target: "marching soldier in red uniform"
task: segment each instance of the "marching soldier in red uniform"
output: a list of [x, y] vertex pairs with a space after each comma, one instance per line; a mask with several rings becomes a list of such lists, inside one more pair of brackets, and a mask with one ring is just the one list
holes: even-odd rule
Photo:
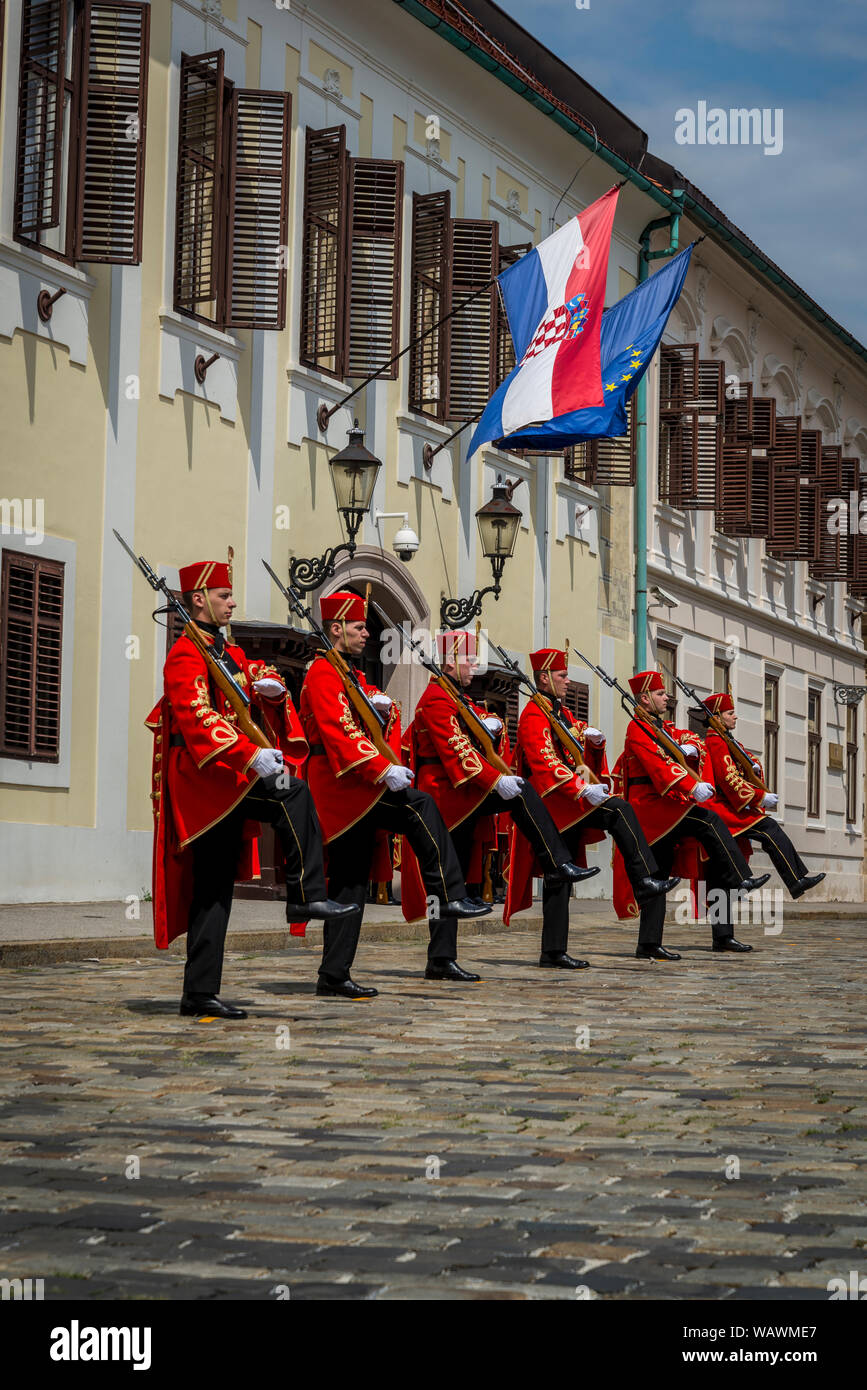
[[[698, 841], [707, 860], [707, 886], [749, 892], [765, 883], [770, 875], [750, 878], [748, 862], [719, 815], [707, 805], [715, 795], [713, 783], [705, 781], [663, 750], [635, 716], [628, 725], [623, 753], [615, 770], [621, 782], [625, 799], [632, 805], [662, 874], [669, 874], [677, 854], [680, 872], [696, 880], [702, 872], [694, 842]], [[677, 743], [692, 745], [699, 760], [706, 756], [697, 737], [661, 719], [668, 706], [662, 674], [646, 670], [629, 679], [629, 685], [640, 707], [662, 722], [662, 729]], [[662, 946], [665, 905], [665, 896], [658, 896], [642, 912], [636, 956], [643, 959], [676, 960], [680, 956]], [[619, 916], [639, 915], [631, 889], [626, 886], [622, 856], [615, 854], [615, 904]], [[736, 940], [727, 921], [713, 920], [713, 951], [748, 951], [753, 948]]]
[[[579, 720], [562, 704], [568, 681], [568, 658], [564, 650], [546, 648], [529, 654], [537, 686], [584, 753], [584, 765], [597, 780], [582, 778], [575, 758], [557, 739], [552, 720], [541, 706], [530, 699], [518, 723], [518, 771], [535, 786], [576, 862], [584, 862], [585, 847], [611, 834], [621, 854], [638, 903], [642, 905], [677, 886], [679, 878], [660, 878], [656, 860], [648, 845], [632, 805], [610, 794], [603, 733]], [[543, 891], [543, 924], [540, 967], [578, 969], [589, 964], [568, 955], [570, 884], [545, 884]], [[513, 826], [511, 841], [511, 868], [504, 921], [508, 924], [511, 914], [532, 905], [532, 879], [538, 873], [531, 847], [523, 835]]]
[[[485, 757], [457, 713], [454, 702], [436, 679], [432, 679], [418, 701], [412, 726], [413, 767], [417, 770], [419, 786], [433, 797], [450, 832], [464, 873], [469, 871], [475, 837], [481, 818], [505, 813], [518, 826], [534, 850], [548, 885], [570, 884], [598, 873], [598, 868], [582, 868], [571, 862], [569, 850], [537, 790], [520, 777], [503, 773]], [[471, 660], [474, 655], [474, 635], [460, 630], [439, 635], [443, 673], [457, 690], [467, 690], [472, 680]], [[471, 706], [481, 721], [492, 720], [481, 708]], [[486, 726], [495, 735], [497, 729]]]
[[236, 714], [223, 693], [211, 684], [205, 659], [185, 634], [169, 650], [164, 670], [164, 696], [146, 721], [154, 736], [153, 789], [155, 832], [153, 867], [153, 908], [156, 945], [164, 950], [177, 935], [187, 932], [187, 957], [180, 1014], [200, 1017], [245, 1018], [246, 1012], [219, 999], [225, 939], [236, 881], [258, 876], [258, 822], [273, 824], [285, 857], [288, 921], [342, 917], [348, 910], [327, 898], [321, 832], [307, 783], [288, 772], [287, 765], [299, 766], [307, 755], [306, 739], [285, 686], [274, 667], [248, 661], [240, 647], [226, 643], [222, 630], [235, 608], [228, 565], [202, 561], [179, 570], [185, 608], [249, 699], [255, 716], [273, 748], [259, 748], [238, 727]]
[[[792, 897], [798, 898], [824, 880], [825, 873], [811, 874], [779, 823], [763, 812], [776, 809], [778, 798], [763, 786], [757, 786], [742, 775], [724, 738], [710, 727], [704, 739], [717, 792], [713, 806], [737, 840], [758, 843], [767, 853]], [[709, 712], [719, 718], [732, 736], [738, 720], [732, 697], [727, 691], [710, 695], [702, 702]], [[761, 766], [743, 746], [738, 744], [742, 753], [751, 760], [758, 779], [762, 776]]]
[[[317, 993], [351, 999], [368, 999], [379, 992], [353, 982], [350, 973], [359, 937], [377, 832], [382, 829], [402, 834], [412, 847], [428, 896], [437, 899], [430, 915], [430, 941], [425, 978], [478, 982], [480, 977], [457, 966], [457, 919], [488, 915], [490, 907], [477, 905], [467, 898], [464, 878], [445, 825], [431, 798], [411, 786], [414, 774], [407, 767], [389, 760], [377, 747], [356, 714], [342, 676], [324, 655], [313, 661], [302, 687], [300, 713], [310, 748], [308, 780], [321, 820], [327, 849], [329, 890], [338, 901], [352, 905], [351, 916], [337, 924], [326, 923]], [[344, 590], [321, 599], [322, 620], [338, 652], [350, 663], [362, 654], [368, 638], [365, 601], [360, 595]], [[368, 685], [360, 671], [355, 671], [362, 690], [384, 710], [387, 720], [383, 737], [400, 757], [400, 729], [388, 712], [390, 697]]]

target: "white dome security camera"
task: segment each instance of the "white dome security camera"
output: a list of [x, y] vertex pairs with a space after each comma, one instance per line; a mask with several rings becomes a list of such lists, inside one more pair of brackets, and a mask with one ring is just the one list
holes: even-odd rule
[[396, 534], [393, 541], [393, 548], [395, 552], [402, 561], [408, 562], [419, 548], [420, 543], [417, 534], [406, 524]]
[[384, 512], [377, 510], [374, 518], [377, 529], [383, 519], [402, 517], [403, 525], [396, 534], [392, 544], [394, 552], [404, 562], [410, 561], [415, 552], [419, 549], [420, 543], [418, 536], [410, 527], [408, 521], [408, 512]]

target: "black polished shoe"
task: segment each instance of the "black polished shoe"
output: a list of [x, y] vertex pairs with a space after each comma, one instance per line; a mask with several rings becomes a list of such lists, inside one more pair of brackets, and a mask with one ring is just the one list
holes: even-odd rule
[[341, 982], [336, 982], [320, 976], [316, 988], [316, 994], [320, 996], [340, 997], [352, 1000], [365, 1000], [370, 999], [378, 995], [378, 990], [371, 987], [362, 987], [349, 978]]
[[480, 908], [484, 908], [489, 906], [485, 901], [483, 897], [476, 895], [468, 895], [471, 902], [476, 906]]
[[639, 881], [635, 888], [636, 900], [640, 903], [650, 900], [656, 896], [667, 893], [677, 886], [681, 881], [680, 877], [675, 876], [663, 879], [658, 879], [651, 876], [646, 876]]
[[748, 953], [754, 949], [751, 945], [739, 941], [733, 936], [713, 940], [712, 949], [715, 952], [723, 952]]
[[792, 898], [796, 899], [823, 881], [826, 876], [824, 872], [803, 877], [794, 885], [791, 891]]
[[432, 980], [447, 980], [471, 983], [480, 982], [481, 976], [463, 969], [453, 960], [446, 960], [441, 962], [429, 962], [425, 971], [425, 979]]
[[661, 945], [643, 945], [639, 944], [636, 949], [635, 953], [636, 959], [642, 959], [664, 961], [674, 961], [682, 959], [680, 954], [669, 950]]
[[491, 906], [483, 902], [479, 904], [478, 900], [466, 897], [461, 899], [452, 900], [440, 904], [439, 911], [440, 917], [453, 917], [461, 919], [470, 918], [475, 918], [490, 914], [492, 910]]
[[558, 865], [556, 873], [545, 874], [544, 879], [546, 886], [556, 887], [565, 882], [576, 883], [600, 873], [599, 865], [588, 868], [582, 868], [571, 862], [566, 862]]
[[770, 879], [770, 872], [759, 876], [747, 878], [733, 891], [743, 893], [749, 893], [763, 886]]
[[343, 918], [358, 910], [357, 905], [353, 903], [346, 904], [330, 899], [312, 901], [306, 904], [287, 904], [286, 911], [287, 922], [312, 920], [334, 920]]
[[183, 1016], [208, 1017], [231, 1019], [243, 1019], [247, 1017], [246, 1011], [221, 1001], [217, 996], [200, 993], [183, 994], [178, 1012]]
[[584, 960], [572, 957], [565, 952], [548, 952], [540, 954], [539, 966], [543, 968], [556, 968], [574, 970], [588, 968], [590, 963]]

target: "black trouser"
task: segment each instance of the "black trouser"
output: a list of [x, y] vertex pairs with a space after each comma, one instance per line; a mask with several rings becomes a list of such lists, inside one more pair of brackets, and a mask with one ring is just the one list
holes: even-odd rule
[[[756, 841], [768, 855], [790, 894], [797, 881], [808, 874], [808, 869], [780, 825], [770, 817], [766, 816], [749, 829], [737, 835], [737, 840]], [[725, 883], [715, 875], [708, 875], [707, 887], [709, 899], [708, 915], [715, 929], [714, 936], [729, 936], [733, 934], [731, 900]], [[710, 899], [711, 890], [716, 890], [715, 898]]]
[[[653, 852], [658, 862], [660, 875], [669, 876], [676, 846], [683, 839], [689, 837], [698, 839], [709, 855], [706, 873], [707, 887], [722, 886], [728, 889], [734, 889], [749, 876], [749, 866], [740, 848], [717, 813], [700, 804], [692, 807], [676, 826], [653, 843]], [[666, 905], [666, 895], [659, 895], [642, 907], [638, 941], [642, 945], [658, 945], [662, 942]], [[712, 931], [715, 939], [731, 936], [731, 928], [724, 922], [712, 921]]]
[[504, 813], [511, 816], [520, 830], [530, 842], [545, 873], [555, 874], [560, 865], [569, 861], [570, 853], [542, 799], [528, 780], [524, 779], [522, 791], [514, 799], [506, 800], [494, 789], [474, 811], [452, 830], [451, 834], [463, 873], [467, 873], [471, 859], [475, 829], [478, 822], [484, 816]]
[[787, 889], [791, 893], [798, 880], [808, 875], [809, 871], [780, 824], [770, 817], [764, 816], [759, 822], [746, 831], [737, 836], [738, 840], [743, 839], [757, 842], [768, 855]]
[[[623, 799], [612, 796], [593, 810], [578, 823], [561, 833], [571, 855], [577, 852], [583, 833], [588, 829], [602, 829], [611, 836], [623, 856], [626, 870], [634, 888], [643, 877], [657, 877], [658, 867], [654, 855], [647, 842], [633, 807]], [[541, 948], [543, 953], [558, 953], [567, 951], [569, 924], [569, 905], [572, 884], [567, 883], [543, 886], [543, 924]]]
[[224, 947], [245, 820], [257, 820], [274, 826], [284, 857], [288, 904], [323, 900], [326, 895], [321, 829], [307, 782], [287, 774], [257, 780], [234, 810], [192, 843], [193, 887], [187, 935], [187, 959], [184, 977], [184, 993], [217, 994], [220, 988]]
[[[323, 955], [318, 974], [331, 981], [341, 982], [348, 978], [358, 945], [376, 833], [381, 828], [405, 835], [416, 855], [427, 894], [442, 903], [464, 897], [467, 891], [453, 844], [435, 802], [429, 795], [413, 787], [398, 793], [386, 791], [366, 815], [348, 830], [330, 842], [328, 848], [328, 879], [330, 896], [343, 903], [355, 902], [358, 911], [338, 921], [324, 923]], [[429, 922], [430, 936], [428, 959], [457, 959], [457, 918], [436, 916], [432, 911]]]

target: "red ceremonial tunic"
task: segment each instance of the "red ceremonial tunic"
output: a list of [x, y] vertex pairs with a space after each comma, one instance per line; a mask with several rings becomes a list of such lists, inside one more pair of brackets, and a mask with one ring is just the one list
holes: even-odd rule
[[[325, 844], [330, 843], [358, 822], [376, 803], [387, 789], [382, 777], [390, 763], [376, 748], [354, 711], [339, 674], [325, 656], [317, 656], [306, 675], [301, 692], [300, 715], [310, 749], [324, 748], [324, 755], [311, 753], [307, 768], [307, 778], [321, 824]], [[383, 736], [400, 757], [400, 716], [396, 705], [392, 702]], [[378, 693], [376, 687], [368, 683], [361, 672], [356, 671], [362, 690], [369, 695]]]
[[[532, 699], [524, 708], [518, 723], [517, 774], [529, 778], [542, 798], [558, 830], [567, 830], [576, 825], [594, 809], [580, 794], [587, 783], [577, 775], [575, 762], [558, 741], [543, 710]], [[510, 836], [510, 868], [503, 922], [508, 924], [512, 914], [532, 906], [532, 879], [543, 874], [530, 843], [512, 821]], [[588, 723], [579, 720], [562, 705], [559, 714], [585, 748], [584, 761], [600, 780], [609, 777], [605, 747], [586, 743], [584, 736]], [[604, 831], [588, 827], [572, 859], [586, 868], [586, 845], [604, 840]]]
[[[676, 826], [696, 803], [691, 794], [694, 781], [685, 768], [661, 749], [640, 721], [634, 718], [628, 724], [623, 752], [614, 769], [615, 778], [622, 795], [633, 807], [646, 837], [651, 845]], [[628, 878], [622, 856], [614, 847], [614, 906], [619, 918], [637, 917], [640, 912]], [[672, 872], [694, 880], [701, 876], [700, 843], [692, 837], [686, 837], [677, 845]], [[707, 754], [701, 739], [687, 730], [678, 729], [668, 721], [662, 721], [662, 727], [677, 743], [689, 741], [699, 749], [699, 760], [690, 759], [690, 765], [700, 780], [708, 780], [704, 775]]]
[[[705, 767], [705, 780], [713, 781], [717, 794], [709, 804], [722, 818], [732, 834], [736, 836], [742, 834], [765, 817], [761, 805], [766, 789], [756, 787], [742, 775], [729, 750], [725, 740], [711, 729], [706, 736], [709, 767]], [[707, 775], [710, 770], [713, 776]]]
[[[250, 767], [259, 750], [237, 726], [237, 716], [223, 693], [209, 682], [206, 660], [185, 634], [170, 649], [164, 668], [164, 695], [145, 722], [153, 733], [152, 800], [154, 817], [153, 910], [155, 943], [161, 949], [187, 930], [192, 888], [191, 842], [222, 820], [244, 796], [257, 777]], [[223, 651], [237, 666], [236, 682], [251, 696], [251, 711], [274, 747], [282, 751], [287, 762], [300, 766], [308, 752], [299, 718], [288, 695], [281, 701], [260, 700], [251, 687], [262, 678], [282, 680], [274, 666], [248, 661], [240, 647], [226, 643]], [[258, 875], [257, 821], [247, 821], [236, 878], [239, 882]]]
[[[420, 697], [412, 725], [412, 765], [416, 772], [416, 785], [433, 797], [448, 829], [452, 830], [476, 810], [499, 780], [501, 773], [487, 761], [472, 741], [449, 696], [433, 679]], [[472, 707], [482, 721], [487, 713], [477, 706]]]

